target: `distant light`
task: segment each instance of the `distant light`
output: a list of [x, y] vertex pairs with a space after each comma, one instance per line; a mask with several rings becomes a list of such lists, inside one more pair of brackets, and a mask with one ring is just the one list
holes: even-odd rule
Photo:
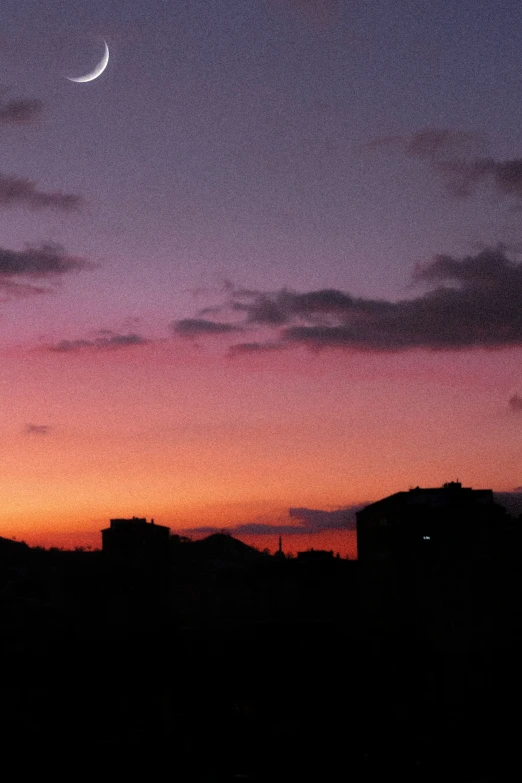
[[424, 535], [423, 538], [425, 540], [431, 540], [431, 537], [426, 535]]

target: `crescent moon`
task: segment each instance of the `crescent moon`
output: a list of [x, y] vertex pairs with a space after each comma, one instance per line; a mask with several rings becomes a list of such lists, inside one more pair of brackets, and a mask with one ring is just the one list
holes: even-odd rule
[[104, 54], [101, 60], [98, 64], [92, 71], [85, 75], [77, 78], [71, 77], [65, 77], [70, 81], [78, 83], [84, 83], [92, 81], [99, 77], [103, 73], [107, 66], [109, 61], [109, 50], [106, 40], [102, 39], [104, 44], [105, 50]]

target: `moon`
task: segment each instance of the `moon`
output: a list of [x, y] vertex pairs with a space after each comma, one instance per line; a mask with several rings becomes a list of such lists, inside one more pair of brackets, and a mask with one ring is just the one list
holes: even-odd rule
[[104, 55], [98, 64], [92, 71], [85, 75], [77, 78], [71, 77], [65, 77], [70, 81], [78, 83], [84, 83], [92, 81], [99, 77], [103, 73], [107, 66], [109, 61], [109, 49], [106, 41], [102, 38], [105, 48]]

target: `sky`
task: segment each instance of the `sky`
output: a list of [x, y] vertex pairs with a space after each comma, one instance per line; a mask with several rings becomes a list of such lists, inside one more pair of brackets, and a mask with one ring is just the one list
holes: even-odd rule
[[[522, 484], [522, 5], [510, 0], [393, 0], [147, 0], [3, 0], [0, 16], [0, 535], [46, 546], [100, 546], [100, 531], [112, 517], [143, 516], [191, 536], [225, 528], [248, 543], [274, 551], [281, 533], [286, 552], [315, 546], [355, 556], [354, 511], [366, 503], [413, 486], [436, 486], [458, 478], [466, 486], [514, 493]], [[110, 51], [109, 65], [99, 78], [83, 84], [69, 80], [90, 73], [103, 56], [105, 39]]]

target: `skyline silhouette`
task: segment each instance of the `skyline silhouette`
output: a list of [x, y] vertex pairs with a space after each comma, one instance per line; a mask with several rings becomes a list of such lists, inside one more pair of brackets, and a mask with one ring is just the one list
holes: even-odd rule
[[[407, 492], [403, 490], [369, 503], [329, 511], [300, 508], [289, 508], [288, 522], [276, 525], [258, 521], [232, 526], [225, 525], [221, 527], [204, 525], [191, 528], [182, 528], [159, 524], [151, 517], [151, 523], [158, 535], [169, 532], [172, 540], [201, 541], [219, 533], [245, 542], [257, 550], [272, 554], [281, 552], [283, 537], [285, 554], [293, 558], [301, 551], [319, 550], [333, 552], [345, 558], [353, 560], [358, 558], [357, 531], [357, 520], [373, 512], [373, 508], [384, 508], [386, 503], [394, 503], [396, 498], [409, 497]], [[109, 527], [101, 530], [85, 531], [80, 539], [72, 542], [66, 537], [64, 541], [50, 541], [44, 545], [23, 540], [16, 536], [2, 537], [2, 541], [11, 541], [47, 549], [58, 549], [64, 551], [93, 551], [102, 549], [102, 540], [117, 540], [119, 527], [131, 524], [137, 536], [136, 541], [138, 548], [145, 545], [140, 537], [140, 531], [148, 520], [134, 515], [131, 519], [111, 518]], [[486, 497], [508, 517], [514, 520], [522, 518], [522, 491], [518, 489], [512, 492], [498, 493], [488, 489], [465, 488], [465, 492], [478, 497]], [[441, 495], [449, 488], [462, 486], [461, 482], [445, 482], [442, 487], [422, 488], [418, 486], [409, 488], [410, 497], [425, 495], [427, 499]], [[456, 506], [456, 513], [463, 514], [465, 506]], [[82, 543], [83, 539], [90, 543]]]
[[344, 777], [364, 783], [388, 774], [412, 781], [457, 780], [464, 783], [505, 779], [517, 765], [518, 739], [511, 708], [520, 694], [520, 520], [507, 515], [488, 490], [475, 490], [452, 481], [439, 488], [413, 488], [380, 500], [357, 513], [357, 528], [363, 544], [357, 562], [337, 557], [330, 551], [310, 549], [288, 558], [280, 537], [276, 554], [263, 553], [222, 532], [194, 542], [144, 518], [113, 518], [103, 532], [102, 551], [45, 550], [0, 538], [0, 655], [7, 672], [2, 711], [2, 752], [7, 762], [31, 747], [28, 765], [58, 770], [87, 755], [86, 765], [129, 771], [144, 762], [149, 775], [160, 778], [169, 762], [179, 779], [204, 783], [213, 780], [289, 781], [313, 773], [315, 777]]

